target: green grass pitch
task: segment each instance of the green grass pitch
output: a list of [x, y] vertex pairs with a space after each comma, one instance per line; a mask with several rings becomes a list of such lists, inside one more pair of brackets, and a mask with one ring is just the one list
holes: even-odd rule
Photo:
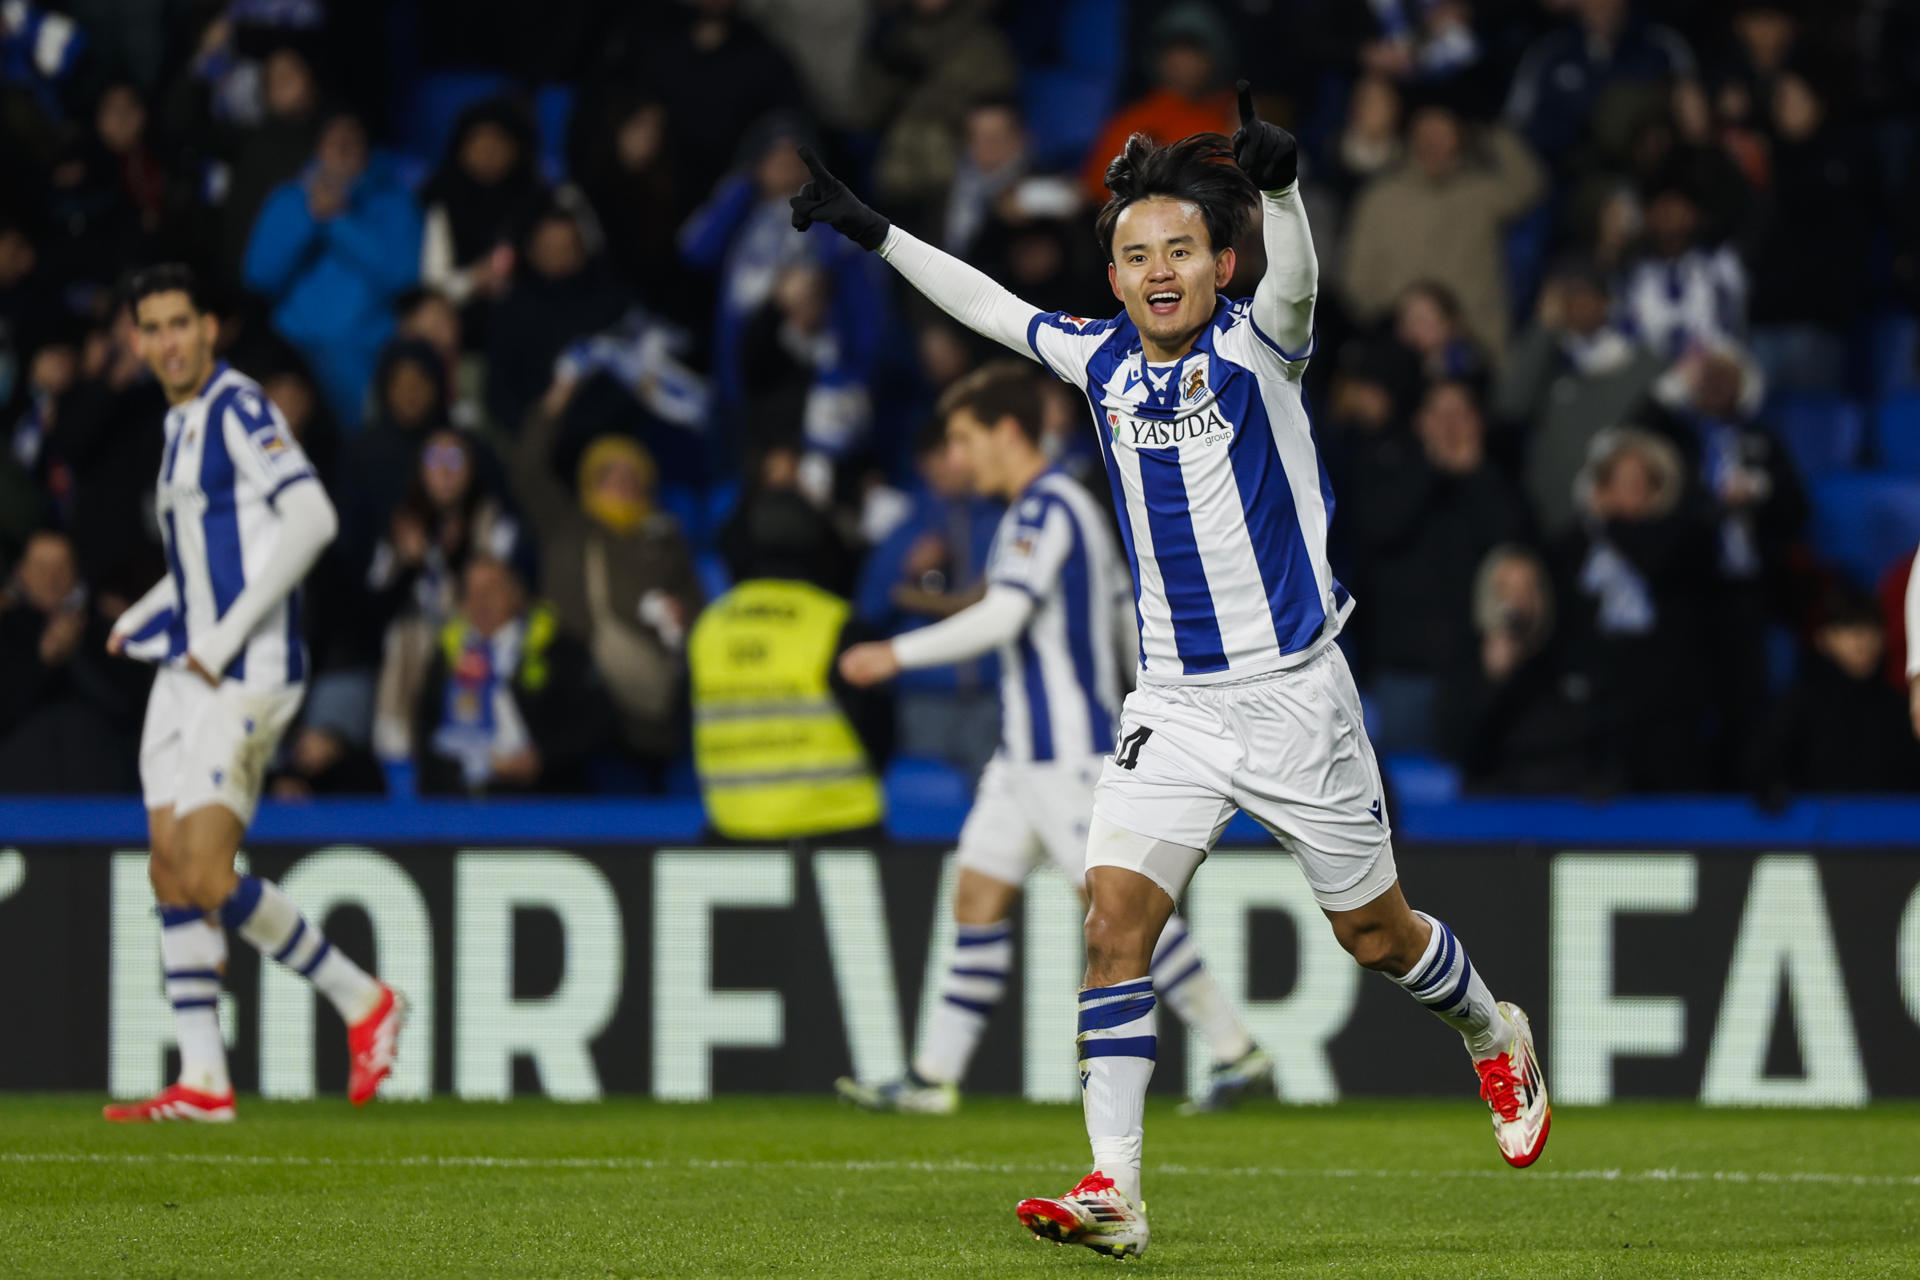
[[1546, 1154], [1533, 1171], [1510, 1171], [1499, 1161], [1481, 1105], [1469, 1094], [1456, 1103], [1352, 1103], [1308, 1110], [1256, 1103], [1232, 1115], [1181, 1119], [1157, 1101], [1149, 1114], [1146, 1192], [1155, 1239], [1145, 1259], [1128, 1265], [1030, 1240], [1011, 1214], [1020, 1196], [1063, 1193], [1086, 1167], [1078, 1109], [972, 1098], [955, 1119], [874, 1117], [819, 1099], [732, 1098], [709, 1105], [385, 1103], [357, 1113], [340, 1100], [295, 1104], [243, 1099], [238, 1125], [121, 1128], [99, 1121], [96, 1096], [0, 1097], [0, 1275], [184, 1277], [676, 1276], [1011, 1277], [1104, 1274], [1117, 1267], [1174, 1277], [1597, 1277], [1920, 1276], [1920, 1106], [1886, 1105], [1849, 1113], [1711, 1111], [1678, 1104], [1559, 1110]]

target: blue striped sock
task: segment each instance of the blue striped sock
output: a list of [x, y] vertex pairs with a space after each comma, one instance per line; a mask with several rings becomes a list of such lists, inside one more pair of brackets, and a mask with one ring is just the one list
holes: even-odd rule
[[1014, 954], [1010, 923], [1005, 920], [986, 925], [957, 924], [953, 953], [941, 984], [941, 999], [930, 1014], [911, 1070], [926, 1083], [958, 1083], [963, 1079], [990, 1016], [1005, 992]]
[[1507, 1047], [1511, 1033], [1483, 979], [1448, 926], [1423, 912], [1414, 912], [1431, 925], [1431, 936], [1426, 950], [1406, 975], [1392, 978], [1412, 996], [1461, 1033], [1476, 1060], [1497, 1054]]
[[1085, 1118], [1095, 1167], [1113, 1180], [1128, 1197], [1139, 1204], [1145, 1092], [1153, 1072], [1157, 1050], [1154, 991], [1151, 979], [1145, 977], [1109, 986], [1083, 990], [1080, 995], [1077, 1038]]

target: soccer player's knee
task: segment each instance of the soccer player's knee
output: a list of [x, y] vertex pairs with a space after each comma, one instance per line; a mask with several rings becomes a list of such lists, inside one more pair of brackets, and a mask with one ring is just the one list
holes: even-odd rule
[[183, 903], [209, 911], [217, 910], [232, 893], [236, 876], [231, 866], [212, 865], [176, 868], [173, 877], [173, 892]]
[[1115, 911], [1096, 902], [1085, 919], [1085, 941], [1089, 968], [1096, 971], [1111, 967], [1144, 969], [1150, 958], [1154, 939], [1148, 935], [1147, 922]]

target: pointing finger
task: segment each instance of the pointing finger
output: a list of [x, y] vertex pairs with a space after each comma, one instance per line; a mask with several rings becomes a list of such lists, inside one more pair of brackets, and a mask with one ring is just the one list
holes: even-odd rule
[[803, 145], [798, 148], [799, 156], [815, 178], [824, 181], [828, 180], [830, 176], [822, 163], [810, 146]]
[[1257, 119], [1250, 84], [1247, 80], [1240, 80], [1236, 83], [1240, 121], [1243, 126], [1251, 123]]

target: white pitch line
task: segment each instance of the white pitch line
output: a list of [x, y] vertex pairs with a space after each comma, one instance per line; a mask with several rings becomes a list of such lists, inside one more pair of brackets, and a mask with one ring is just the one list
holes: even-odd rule
[[[342, 1157], [200, 1153], [0, 1152], [0, 1164], [121, 1165], [180, 1164], [256, 1167], [341, 1167], [628, 1171], [770, 1171], [992, 1174], [1055, 1174], [1081, 1171], [1081, 1165], [952, 1161], [655, 1159], [640, 1157], [537, 1157], [434, 1155], [375, 1157]], [[1208, 1167], [1173, 1163], [1149, 1166], [1154, 1175], [1289, 1179], [1406, 1180], [1516, 1179], [1515, 1183], [1544, 1181], [1659, 1182], [1753, 1184], [1808, 1184], [1865, 1187], [1920, 1187], [1920, 1175], [1875, 1175], [1812, 1171], [1794, 1172], [1615, 1168], [1568, 1170], [1533, 1170], [1521, 1175], [1499, 1169], [1327, 1169], [1266, 1167]]]

